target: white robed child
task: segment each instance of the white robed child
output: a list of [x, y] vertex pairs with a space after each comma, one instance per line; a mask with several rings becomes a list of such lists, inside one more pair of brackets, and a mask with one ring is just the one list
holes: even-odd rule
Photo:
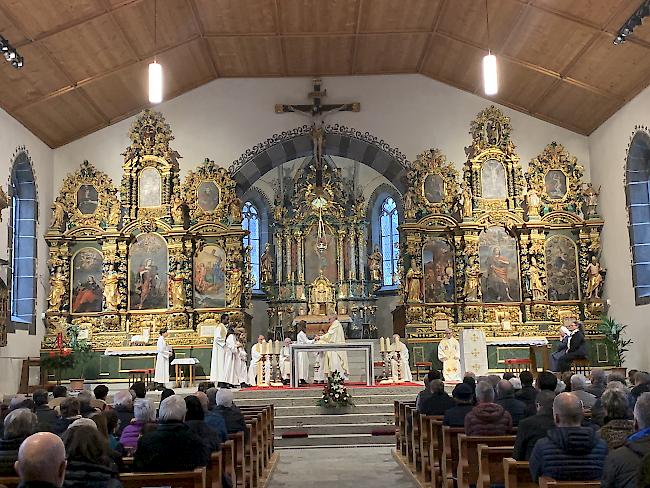
[[242, 387], [251, 386], [246, 383], [247, 379], [247, 371], [245, 363], [246, 359], [246, 353], [240, 340], [238, 334], [234, 328], [230, 326], [226, 340], [225, 351], [224, 374], [225, 374], [224, 383], [230, 387]]
[[390, 356], [391, 362], [392, 378], [394, 382], [412, 382], [412, 375], [409, 362], [409, 352], [406, 344], [401, 341], [399, 334], [394, 334], [393, 338], [394, 342]]
[[445, 338], [440, 341], [438, 348], [438, 359], [442, 362], [443, 368], [443, 376], [445, 381], [454, 382], [461, 382], [460, 344], [458, 340], [453, 337], [452, 329], [446, 329], [445, 334]]
[[[349, 376], [349, 370], [347, 356], [347, 352], [340, 350], [335, 350], [331, 351], [327, 351], [324, 356], [324, 364], [321, 364], [321, 369], [326, 378], [334, 371], [338, 371], [344, 380], [347, 380]], [[328, 331], [319, 338], [318, 343], [339, 344], [345, 344], [345, 336], [341, 322], [333, 315], [329, 316], [330, 324]]]
[[[297, 357], [298, 363], [299, 383], [303, 385], [307, 384], [309, 375], [310, 364], [309, 355], [308, 353], [298, 352]], [[306, 333], [306, 322], [302, 320], [299, 324], [299, 332], [297, 336], [297, 344], [310, 344], [314, 343], [314, 339], [309, 339]]]
[[285, 385], [289, 384], [291, 375], [291, 362], [290, 347], [292, 342], [290, 338], [285, 338], [283, 346], [281, 349], [279, 360], [279, 364], [282, 381]]
[[248, 383], [251, 385], [256, 385], [269, 384], [270, 368], [270, 364], [268, 360], [264, 361], [264, 364], [260, 364], [266, 352], [267, 343], [264, 336], [260, 335], [258, 338], [258, 342], [251, 347], [251, 360], [248, 371]]
[[228, 314], [222, 314], [220, 323], [215, 328], [212, 351], [210, 374], [210, 381], [214, 382], [216, 386], [225, 386], [226, 382], [225, 369], [225, 349], [228, 326], [229, 318]]
[[155, 368], [154, 382], [165, 387], [167, 387], [170, 380], [169, 369], [170, 361], [169, 361], [172, 354], [172, 348], [166, 344], [165, 338], [168, 332], [168, 328], [161, 328], [159, 331], [159, 337], [157, 341], [157, 352]]

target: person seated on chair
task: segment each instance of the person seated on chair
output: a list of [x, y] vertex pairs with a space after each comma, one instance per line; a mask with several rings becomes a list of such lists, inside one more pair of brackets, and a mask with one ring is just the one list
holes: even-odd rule
[[557, 427], [549, 431], [545, 437], [537, 441], [530, 457], [529, 463], [531, 476], [536, 484], [542, 476], [562, 481], [582, 481], [597, 480], [602, 477], [604, 464], [607, 453], [607, 445], [591, 427], [583, 427], [581, 423], [584, 415], [582, 403], [576, 395], [565, 392], [558, 395], [555, 399], [553, 405], [554, 422]]
[[551, 371], [559, 371], [558, 361], [566, 354], [570, 332], [568, 328], [562, 325], [559, 330], [560, 334], [560, 341], [556, 349], [550, 356], [550, 367]]
[[560, 372], [570, 371], [571, 367], [572, 361], [579, 359], [586, 359], [586, 342], [582, 324], [578, 321], [574, 321], [569, 326], [570, 333], [568, 341], [567, 350], [566, 354], [558, 359], [558, 368]]

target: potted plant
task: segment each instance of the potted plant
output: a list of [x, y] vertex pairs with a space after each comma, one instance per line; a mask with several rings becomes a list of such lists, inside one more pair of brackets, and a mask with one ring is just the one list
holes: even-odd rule
[[613, 318], [603, 315], [597, 331], [604, 335], [606, 343], [608, 344], [609, 348], [614, 354], [614, 367], [612, 370], [626, 378], [626, 369], [623, 365], [628, 347], [634, 341], [625, 338], [625, 330], [628, 326], [616, 322]]
[[334, 371], [328, 378], [327, 384], [324, 386], [321, 398], [317, 402], [317, 406], [321, 406], [321, 413], [326, 414], [343, 414], [348, 412], [350, 408], [354, 406], [350, 395], [344, 385], [344, 381], [341, 375], [338, 371]]
[[62, 374], [63, 370], [73, 370], [76, 368], [80, 368], [82, 378], [70, 379], [70, 390], [82, 390], [84, 383], [83, 373], [86, 365], [92, 356], [92, 351], [91, 344], [85, 339], [79, 339], [79, 327], [75, 325], [71, 325], [66, 329], [65, 333], [59, 333], [56, 340], [56, 349], [49, 351], [48, 355], [41, 359], [41, 366], [46, 369], [54, 370], [56, 378], [57, 384], [61, 384]]

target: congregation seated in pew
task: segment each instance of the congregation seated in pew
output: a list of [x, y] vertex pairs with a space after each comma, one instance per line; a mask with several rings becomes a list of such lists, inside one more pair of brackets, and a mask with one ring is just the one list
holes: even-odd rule
[[466, 415], [473, 409], [473, 393], [472, 389], [468, 384], [460, 383], [453, 388], [452, 397], [456, 404], [444, 412], [443, 425], [455, 427], [463, 427], [464, 425]]
[[497, 398], [495, 403], [503, 407], [510, 415], [512, 419], [513, 426], [517, 426], [521, 420], [525, 418], [527, 409], [525, 403], [515, 398], [514, 388], [511, 382], [505, 379], [499, 381], [496, 388]]
[[495, 435], [502, 435], [511, 432], [513, 425], [511, 415], [501, 405], [494, 403], [495, 393], [493, 386], [486, 381], [479, 381], [476, 388], [476, 398], [477, 404], [465, 417], [464, 427], [466, 435], [480, 435], [484, 436]]

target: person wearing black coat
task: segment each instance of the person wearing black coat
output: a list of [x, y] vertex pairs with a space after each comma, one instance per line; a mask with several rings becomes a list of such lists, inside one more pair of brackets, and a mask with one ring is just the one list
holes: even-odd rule
[[558, 368], [560, 372], [570, 371], [572, 361], [576, 359], [586, 359], [586, 342], [584, 333], [582, 329], [582, 325], [578, 322], [573, 322], [569, 327], [571, 333], [568, 344], [567, 351], [558, 361]]
[[209, 452], [214, 452], [220, 450], [221, 444], [221, 439], [219, 433], [207, 424], [204, 419], [205, 415], [199, 399], [195, 396], [190, 395], [185, 398], [187, 412], [185, 422], [193, 433], [195, 433], [204, 443]]
[[554, 429], [555, 425], [553, 413], [553, 402], [555, 398], [555, 393], [548, 391], [543, 391], [538, 393], [536, 401], [537, 411], [535, 415], [525, 418], [519, 424], [513, 454], [514, 459], [520, 461], [528, 461], [535, 445], [538, 440], [546, 437], [548, 431]]
[[534, 386], [534, 377], [530, 371], [523, 371], [519, 376], [522, 384], [522, 388], [519, 391], [515, 392], [515, 398], [526, 404], [526, 416], [530, 416], [535, 414], [537, 410], [536, 405], [536, 399], [539, 392]]
[[429, 389], [432, 394], [421, 401], [419, 407], [419, 413], [423, 415], [434, 416], [440, 416], [444, 415], [446, 411], [456, 405], [455, 401], [444, 391], [444, 384], [441, 380], [437, 379], [429, 382]]
[[471, 387], [465, 383], [461, 383], [456, 386], [452, 392], [452, 396], [456, 403], [456, 405], [446, 410], [444, 414], [443, 425], [454, 427], [464, 427], [465, 417], [473, 408], [473, 392]]
[[248, 434], [244, 417], [240, 410], [233, 402], [233, 394], [231, 390], [227, 389], [220, 389], [216, 395], [216, 405], [213, 410], [222, 416], [225, 422], [228, 433], [244, 432], [245, 438], [248, 438]]
[[515, 398], [513, 384], [506, 380], [500, 380], [497, 385], [497, 399], [495, 403], [502, 406], [505, 410], [509, 412], [512, 418], [513, 426], [517, 426], [521, 420], [525, 418], [526, 416], [527, 407], [525, 403]]
[[187, 410], [185, 401], [180, 395], [172, 395], [164, 400], [160, 405], [159, 412], [159, 424], [156, 430], [146, 433], [140, 439], [134, 456], [133, 471], [148, 472], [189, 471], [208, 464], [210, 453], [203, 441], [184, 423]]
[[35, 404], [35, 408], [34, 412], [38, 419], [38, 423], [37, 430], [40, 432], [50, 432], [54, 423], [58, 417], [58, 416], [54, 410], [48, 406], [48, 394], [46, 390], [40, 389], [33, 392], [33, 400]]

